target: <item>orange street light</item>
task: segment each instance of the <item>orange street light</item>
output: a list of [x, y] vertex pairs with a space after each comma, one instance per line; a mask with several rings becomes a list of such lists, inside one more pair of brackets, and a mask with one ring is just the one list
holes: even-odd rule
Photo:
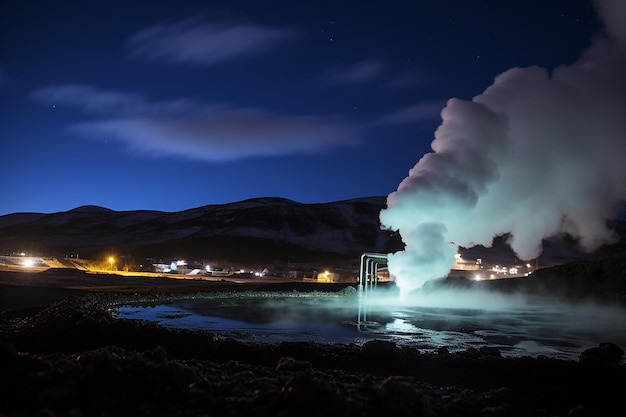
[[115, 257], [110, 256], [108, 259], [108, 260], [110, 264], [110, 269], [112, 273], [113, 264], [115, 259], [113, 258]]

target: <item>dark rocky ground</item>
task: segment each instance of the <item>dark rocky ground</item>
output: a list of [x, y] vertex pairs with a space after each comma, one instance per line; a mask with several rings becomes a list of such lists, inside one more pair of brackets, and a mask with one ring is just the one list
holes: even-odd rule
[[[164, 328], [152, 323], [114, 318], [111, 308], [119, 302], [158, 300], [174, 296], [189, 296], [204, 291], [233, 290], [233, 284], [221, 283], [206, 288], [194, 283], [155, 287], [150, 280], [138, 285], [131, 280], [99, 282], [89, 290], [84, 276], [49, 280], [45, 276], [24, 278], [18, 285], [5, 275], [5, 284], [0, 284], [4, 304], [0, 319], [0, 416], [153, 416], [336, 416], [622, 416], [625, 410], [626, 372], [621, 348], [607, 342], [582, 353], [579, 361], [566, 361], [542, 357], [503, 358], [496, 349], [485, 348], [450, 354], [444, 348], [435, 354], [427, 354], [411, 348], [400, 348], [388, 342], [372, 341], [362, 345], [322, 345], [303, 342], [272, 345], [258, 345], [220, 339], [208, 332]], [[275, 283], [276, 288], [284, 289], [295, 284]]]

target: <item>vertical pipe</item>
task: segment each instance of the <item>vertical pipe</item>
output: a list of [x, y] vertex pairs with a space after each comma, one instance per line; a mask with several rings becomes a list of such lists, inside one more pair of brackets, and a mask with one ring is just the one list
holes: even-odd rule
[[364, 293], [363, 292], [364, 288], [363, 288], [365, 276], [364, 265], [364, 260], [366, 256], [366, 254], [362, 254], [361, 257], [360, 261], [359, 280], [358, 292], [360, 296]]
[[367, 294], [368, 291], [372, 291], [377, 288], [378, 280], [378, 266], [382, 263], [387, 264], [387, 254], [368, 253], [361, 254], [359, 274], [359, 294]]
[[374, 287], [377, 288], [378, 280], [378, 262], [376, 262], [374, 268], [375, 268], [374, 271], [375, 271], [374, 274], [375, 281], [374, 282]]
[[363, 253], [360, 259], [359, 278], [358, 291], [359, 299], [357, 319], [357, 329], [360, 331], [367, 327], [367, 306], [365, 302], [365, 298], [370, 290], [372, 292], [378, 283], [378, 266], [380, 263], [387, 264], [387, 254], [375, 253]]

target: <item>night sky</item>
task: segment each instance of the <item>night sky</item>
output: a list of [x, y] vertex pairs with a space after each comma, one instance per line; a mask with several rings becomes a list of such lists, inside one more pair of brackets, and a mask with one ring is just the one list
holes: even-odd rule
[[209, 1], [2, 1], [0, 14], [0, 213], [65, 211], [82, 205], [97, 205], [116, 210], [144, 209], [174, 211], [259, 197], [283, 197], [308, 204], [392, 193], [422, 155], [429, 152], [435, 129], [441, 123], [440, 112], [449, 98], [470, 99], [488, 87], [496, 76], [511, 67], [537, 65], [550, 69], [575, 61], [590, 44], [599, 24], [590, 0], [451, 0], [343, 2]]

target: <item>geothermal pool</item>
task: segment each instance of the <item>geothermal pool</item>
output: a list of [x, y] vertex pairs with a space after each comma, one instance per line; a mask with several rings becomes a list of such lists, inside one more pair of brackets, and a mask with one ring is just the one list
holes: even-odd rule
[[351, 292], [331, 293], [262, 292], [218, 293], [155, 305], [126, 305], [118, 307], [117, 312], [119, 318], [150, 320], [169, 327], [208, 330], [220, 337], [255, 343], [278, 343], [284, 341], [310, 341], [319, 343], [362, 344], [371, 339], [389, 340], [399, 345], [414, 347], [429, 352], [444, 346], [451, 352], [486, 346], [498, 348], [505, 357], [543, 355], [555, 358], [576, 360], [581, 352], [602, 342], [612, 342], [626, 349], [626, 322], [623, 308], [612, 306], [589, 304], [569, 304], [554, 298], [531, 298], [473, 291], [461, 292], [441, 292], [434, 294], [418, 294], [403, 298], [395, 294], [376, 293], [361, 297]]

